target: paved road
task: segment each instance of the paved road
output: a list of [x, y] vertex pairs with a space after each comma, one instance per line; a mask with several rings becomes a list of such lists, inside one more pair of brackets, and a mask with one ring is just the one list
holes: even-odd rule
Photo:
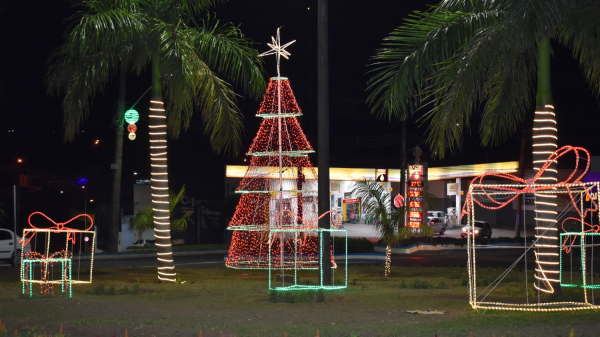
[[[465, 246], [465, 250], [427, 251], [422, 251], [407, 255], [392, 255], [392, 265], [398, 267], [406, 266], [437, 267], [467, 267], [467, 251]], [[481, 247], [476, 251], [476, 259], [478, 267], [507, 268], [517, 261], [516, 267], [521, 269], [525, 267], [524, 247], [506, 247], [502, 249]], [[175, 256], [175, 263], [177, 267], [190, 268], [219, 268], [224, 266], [224, 254], [213, 254], [211, 255], [185, 256]], [[142, 258], [102, 260], [95, 260], [93, 265], [97, 268], [156, 268], [156, 257], [144, 257]], [[593, 268], [595, 272], [600, 271], [600, 247], [596, 251]], [[534, 268], [534, 262], [533, 250], [527, 254], [527, 268], [531, 270]], [[351, 262], [351, 264], [381, 264], [383, 261], [361, 261], [359, 262]], [[0, 273], [12, 267], [8, 264], [0, 262]], [[592, 266], [588, 264], [588, 270]]]
[[[358, 223], [357, 224], [345, 223], [341, 229], [346, 230], [348, 237], [363, 237], [375, 240], [379, 239], [379, 235], [375, 229], [373, 225]], [[502, 228], [494, 226], [492, 229], [492, 238], [505, 237], [514, 237], [514, 228]], [[451, 237], [460, 238], [461, 230], [462, 226], [459, 227], [447, 229], [444, 235], [446, 237]], [[331, 235], [336, 236], [343, 236], [344, 234], [337, 232], [335, 232]]]

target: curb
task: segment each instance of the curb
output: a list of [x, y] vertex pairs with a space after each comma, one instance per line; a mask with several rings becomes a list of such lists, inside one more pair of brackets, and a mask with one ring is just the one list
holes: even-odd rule
[[[103, 253], [93, 255], [96, 261], [97, 260], [126, 259], [135, 258], [152, 257], [156, 257], [156, 251], [151, 252], [129, 253], [103, 254]], [[208, 250], [186, 251], [174, 251], [172, 256], [185, 256], [204, 255], [208, 255], [227, 254], [228, 250], [226, 249], [217, 249], [215, 250]], [[83, 260], [89, 260], [91, 256], [88, 254], [82, 254], [81, 256], [77, 255], [73, 255], [73, 259], [77, 258], [81, 258]]]
[[[392, 247], [392, 254], [404, 254], [408, 255], [418, 251], [467, 251], [467, 244], [463, 245], [455, 245], [454, 243], [442, 244], [438, 244], [436, 245], [428, 243], [422, 243], [422, 244], [400, 247]], [[522, 246], [511, 242], [496, 242], [486, 245], [489, 246], [496, 246], [494, 245], [503, 246]], [[385, 253], [386, 246], [378, 245], [374, 245], [374, 251], [377, 252]], [[493, 247], [493, 249], [500, 249], [500, 247]]]

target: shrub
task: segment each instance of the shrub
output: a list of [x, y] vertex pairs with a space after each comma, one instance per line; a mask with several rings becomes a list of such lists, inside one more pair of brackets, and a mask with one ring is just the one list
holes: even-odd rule
[[105, 286], [104, 284], [100, 284], [94, 288], [93, 294], [96, 295], [104, 295], [105, 291]]
[[278, 295], [276, 291], [272, 290], [270, 290], [269, 295], [269, 301], [272, 303], [277, 303], [278, 301]]
[[297, 303], [308, 303], [312, 302], [315, 296], [315, 292], [313, 291], [302, 291], [297, 293], [295, 301]]
[[410, 284], [410, 288], [413, 289], [431, 289], [432, 287], [433, 286], [426, 281], [422, 281], [418, 279], [416, 279]]
[[[370, 253], [374, 251], [374, 247], [372, 242], [365, 238], [347, 238], [348, 242], [348, 253]], [[333, 237], [334, 250], [334, 254], [344, 254], [345, 250], [345, 238], [341, 237]]]
[[439, 289], [449, 289], [448, 285], [443, 281], [440, 281], [437, 286], [436, 288]]
[[323, 289], [319, 289], [316, 293], [316, 301], [320, 303], [325, 301], [325, 291]]
[[116, 291], [114, 287], [115, 286], [110, 286], [107, 292], [107, 295], [116, 295]]
[[290, 291], [284, 291], [281, 297], [281, 302], [288, 303], [295, 303], [296, 297], [294, 293]]

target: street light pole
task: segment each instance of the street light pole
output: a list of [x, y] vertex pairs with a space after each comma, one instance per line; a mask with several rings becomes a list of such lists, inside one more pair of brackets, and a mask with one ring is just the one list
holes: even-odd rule
[[[321, 216], [330, 210], [330, 190], [329, 159], [329, 93], [328, 60], [328, 0], [319, 0], [318, 3], [318, 212]], [[328, 285], [332, 285], [331, 270], [330, 231], [324, 231], [322, 237], [321, 263], [320, 268], [323, 284]], [[318, 226], [323, 229], [330, 229], [330, 215], [325, 215], [319, 221]]]
[[13, 244], [15, 248], [15, 259], [17, 258], [16, 254], [17, 250], [17, 239], [16, 241], [17, 233], [17, 188], [16, 183], [14, 186], [13, 184], [13, 188], [14, 214], [14, 223], [13, 240]]

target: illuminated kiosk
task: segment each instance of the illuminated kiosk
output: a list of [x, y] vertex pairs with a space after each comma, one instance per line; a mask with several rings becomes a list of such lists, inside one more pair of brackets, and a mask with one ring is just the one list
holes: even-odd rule
[[[320, 259], [322, 249], [330, 249], [329, 244], [324, 245], [322, 241], [323, 232], [346, 232], [338, 229], [318, 229], [318, 199], [317, 174], [308, 156], [313, 150], [297, 120], [302, 114], [291, 89], [289, 79], [279, 76], [271, 78], [257, 114], [263, 120], [247, 154], [251, 156], [250, 163], [245, 174], [236, 191], [241, 197], [228, 228], [233, 231], [226, 266], [241, 269], [268, 269], [271, 276], [271, 270], [279, 270], [282, 286], [271, 289], [307, 289], [298, 283], [298, 270], [319, 270], [322, 261]], [[287, 57], [288, 53], [283, 49], [290, 43], [280, 47], [278, 30], [277, 40], [273, 39], [273, 44], [269, 44], [277, 56], [279, 73], [279, 56]], [[285, 277], [285, 272], [293, 269], [294, 278]], [[317, 287], [331, 290], [330, 286], [322, 287], [322, 278]], [[339, 288], [346, 287], [347, 283], [345, 280]], [[338, 223], [339, 219], [332, 218], [333, 223]], [[332, 266], [336, 265], [332, 255]]]
[[[486, 267], [479, 273], [484, 275], [481, 279], [495, 279], [490, 282], [478, 282], [476, 255], [477, 250], [491, 248], [483, 244], [477, 246], [474, 235], [467, 235], [468, 247], [469, 302], [474, 309], [487, 309], [533, 311], [558, 311], [600, 309], [594, 302], [594, 289], [598, 288], [593, 283], [593, 275], [586, 272], [586, 267], [589, 263], [593, 264], [593, 255], [587, 252], [593, 249], [593, 243], [586, 242], [585, 237], [593, 237], [597, 235], [600, 227], [591, 224], [598, 223], [598, 195], [593, 196], [592, 191], [597, 191], [600, 183], [596, 182], [582, 183], [580, 179], [585, 173], [570, 182], [576, 171], [566, 181], [555, 184], [536, 184], [534, 179], [524, 180], [515, 176], [490, 172], [474, 179], [470, 187], [463, 213], [468, 217], [468, 232], [475, 232], [476, 206], [496, 210], [510, 204], [520, 195], [546, 195], [570, 200], [564, 210], [558, 214], [555, 221], [556, 227], [536, 228], [534, 243], [518, 247], [512, 246], [497, 246], [493, 249], [522, 249], [523, 253], [508, 269], [498, 274]], [[560, 284], [569, 292], [569, 296], [577, 298], [580, 301], [560, 302], [551, 300], [554, 288]], [[523, 182], [522, 184], [489, 184], [475, 183], [475, 179], [481, 182], [485, 176], [501, 177]], [[557, 244], [554, 253], [547, 253], [547, 247], [540, 247], [540, 238], [556, 237]], [[564, 268], [564, 254], [578, 252], [577, 265], [573, 268]], [[537, 257], [542, 254], [552, 254], [556, 256], [559, 266], [551, 268], [550, 263], [542, 264]], [[527, 259], [535, 264], [535, 276], [528, 276]], [[554, 153], [562, 153], [549, 160], [558, 158], [565, 152], [575, 148], [560, 148]], [[576, 228], [564, 228], [568, 222], [577, 224]], [[545, 288], [534, 283], [546, 286], [549, 291], [543, 292], [535, 289]], [[577, 217], [568, 216], [567, 212], [576, 212]], [[513, 300], [522, 296], [521, 302]], [[560, 234], [559, 240], [558, 230], [565, 232]]]
[[[39, 284], [43, 295], [54, 296], [54, 285], [60, 284], [62, 293], [68, 293], [68, 297], [72, 297], [72, 284], [92, 284], [93, 263], [95, 244], [95, 231], [90, 231], [93, 225], [93, 219], [88, 214], [81, 214], [63, 223], [56, 223], [44, 214], [40, 212], [34, 212], [29, 217], [28, 221], [31, 227], [24, 229], [21, 241], [23, 248], [21, 254], [21, 271], [22, 293], [31, 297], [33, 296], [33, 284]], [[31, 224], [31, 218], [35, 215], [41, 215], [55, 225], [49, 228], [38, 228]], [[81, 254], [74, 262], [73, 253], [76, 249], [81, 252], [83, 242], [85, 247], [90, 240], [91, 254], [89, 260], [81, 260]], [[81, 230], [68, 227], [66, 225], [83, 216], [85, 229]], [[89, 278], [79, 272], [85, 268], [89, 269]], [[51, 248], [59, 247], [63, 249], [51, 252]], [[54, 244], [55, 241], [63, 242], [64, 239], [64, 247], [62, 243]], [[78, 269], [73, 273], [74, 263]], [[76, 280], [73, 276], [77, 275]]]

